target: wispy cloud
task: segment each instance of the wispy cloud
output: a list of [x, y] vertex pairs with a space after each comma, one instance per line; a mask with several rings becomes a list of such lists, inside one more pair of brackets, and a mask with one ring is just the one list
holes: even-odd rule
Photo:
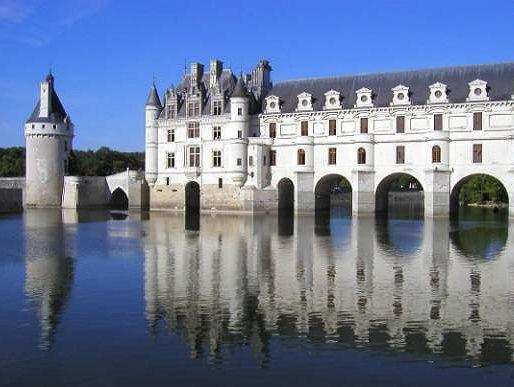
[[0, 22], [3, 22], [19, 24], [24, 22], [32, 13], [33, 9], [28, 3], [22, 0], [0, 0]]

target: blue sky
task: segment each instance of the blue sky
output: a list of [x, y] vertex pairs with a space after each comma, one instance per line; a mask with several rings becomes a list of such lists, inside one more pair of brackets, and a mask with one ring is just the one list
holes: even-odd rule
[[413, 1], [396, 0], [296, 1], [269, 0], [247, 1], [200, 1], [33, 0], [0, 0], [0, 147], [24, 145], [23, 124], [37, 101], [39, 83], [51, 66], [55, 77], [58, 94], [76, 126], [75, 149], [95, 149], [104, 145], [121, 150], [144, 150], [144, 103], [154, 73], [160, 93], [171, 83], [177, 84], [185, 62], [197, 61], [207, 64], [210, 58], [220, 58], [236, 72], [241, 68], [248, 72], [260, 58], [268, 58], [273, 68], [273, 81], [298, 78], [464, 64], [514, 61], [514, 0], [464, 1]]

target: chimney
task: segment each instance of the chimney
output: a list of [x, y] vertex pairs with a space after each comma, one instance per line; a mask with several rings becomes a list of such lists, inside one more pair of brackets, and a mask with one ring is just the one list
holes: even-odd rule
[[196, 86], [201, 82], [203, 75], [204, 68], [203, 64], [195, 62], [194, 62], [192, 63], [191, 64], [191, 84]]
[[41, 82], [40, 87], [40, 111], [39, 116], [42, 118], [48, 118], [50, 113], [52, 109], [51, 103], [52, 99], [51, 97], [53, 88], [53, 84], [54, 78], [50, 72], [45, 79]]
[[214, 59], [210, 61], [210, 88], [214, 87], [216, 84], [223, 70], [223, 62], [220, 61], [216, 59]]

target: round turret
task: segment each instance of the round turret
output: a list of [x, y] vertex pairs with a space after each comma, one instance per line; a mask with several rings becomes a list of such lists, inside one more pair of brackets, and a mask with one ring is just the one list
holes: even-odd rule
[[145, 106], [145, 177], [149, 185], [153, 186], [157, 180], [158, 168], [157, 159], [158, 161], [158, 131], [157, 120], [162, 110], [162, 106], [156, 89], [155, 83], [153, 83]]

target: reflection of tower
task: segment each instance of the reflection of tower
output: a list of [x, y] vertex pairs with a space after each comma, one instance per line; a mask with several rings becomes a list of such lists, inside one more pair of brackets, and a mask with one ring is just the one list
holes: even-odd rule
[[25, 235], [26, 235], [25, 248], [26, 271], [25, 280], [25, 292], [38, 309], [41, 327], [41, 347], [47, 349], [51, 346], [63, 307], [69, 295], [73, 280], [73, 262], [71, 257], [67, 255], [65, 244], [65, 234], [62, 224], [60, 210], [29, 210], [24, 213]]

